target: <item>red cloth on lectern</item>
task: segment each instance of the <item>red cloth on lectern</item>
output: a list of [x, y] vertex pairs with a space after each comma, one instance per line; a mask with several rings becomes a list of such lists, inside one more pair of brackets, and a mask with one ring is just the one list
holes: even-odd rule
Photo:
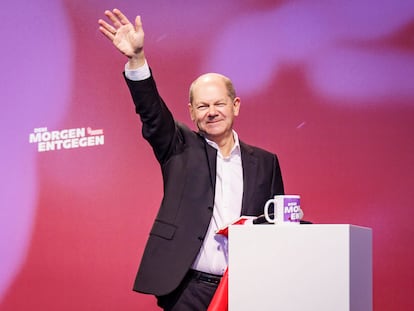
[[[227, 268], [221, 280], [209, 306], [207, 311], [228, 311], [228, 268]], [[228, 230], [229, 226], [228, 226], [216, 232], [227, 237], [228, 237]], [[233, 225], [238, 224], [244, 224], [249, 218], [242, 217], [233, 223]]]
[[227, 311], [228, 309], [228, 268], [227, 268], [221, 280], [209, 306], [207, 311]]

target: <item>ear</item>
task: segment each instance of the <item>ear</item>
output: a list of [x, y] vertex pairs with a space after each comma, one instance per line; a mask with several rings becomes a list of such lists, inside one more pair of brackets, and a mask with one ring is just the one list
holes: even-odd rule
[[236, 97], [233, 101], [233, 107], [234, 115], [237, 116], [239, 115], [239, 113], [241, 101], [239, 97]]
[[190, 115], [191, 120], [194, 122], [195, 120], [195, 113], [193, 105], [190, 103], [188, 103], [188, 107]]

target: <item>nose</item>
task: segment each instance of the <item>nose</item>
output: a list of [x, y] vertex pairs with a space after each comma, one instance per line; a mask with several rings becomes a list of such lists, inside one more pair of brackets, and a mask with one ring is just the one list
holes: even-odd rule
[[217, 115], [217, 111], [215, 105], [210, 105], [209, 107], [208, 114], [211, 118], [211, 116], [215, 116]]

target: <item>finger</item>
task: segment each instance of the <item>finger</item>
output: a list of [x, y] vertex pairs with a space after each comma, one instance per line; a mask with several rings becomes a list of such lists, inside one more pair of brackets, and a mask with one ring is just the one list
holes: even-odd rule
[[105, 28], [101, 26], [100, 25], [99, 29], [102, 34], [106, 36], [109, 40], [113, 41], [115, 36], [113, 35], [115, 34], [113, 34]]
[[122, 26], [122, 24], [116, 15], [112, 12], [108, 10], [107, 9], [104, 13], [107, 17], [113, 24], [116, 29]]
[[143, 26], [142, 28], [142, 21], [140, 16], [136, 16], [135, 23], [135, 29], [137, 32], [141, 30], [142, 30]]
[[114, 8], [116, 9], [112, 9], [114, 10], [112, 11], [121, 23], [123, 25], [130, 24], [130, 22], [126, 16], [118, 9]]
[[114, 35], [115, 35], [117, 30], [113, 26], [109, 24], [105, 21], [101, 19], [99, 19], [98, 22], [99, 25], [105, 30], [109, 32]]

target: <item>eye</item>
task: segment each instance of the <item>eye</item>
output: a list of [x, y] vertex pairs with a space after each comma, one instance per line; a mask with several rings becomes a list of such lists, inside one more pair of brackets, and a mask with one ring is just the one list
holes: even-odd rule
[[208, 109], [208, 105], [199, 105], [198, 107], [197, 105], [197, 110], [203, 111], [204, 110]]
[[223, 102], [221, 102], [216, 104], [215, 105], [215, 106], [219, 107], [223, 107], [227, 104]]

